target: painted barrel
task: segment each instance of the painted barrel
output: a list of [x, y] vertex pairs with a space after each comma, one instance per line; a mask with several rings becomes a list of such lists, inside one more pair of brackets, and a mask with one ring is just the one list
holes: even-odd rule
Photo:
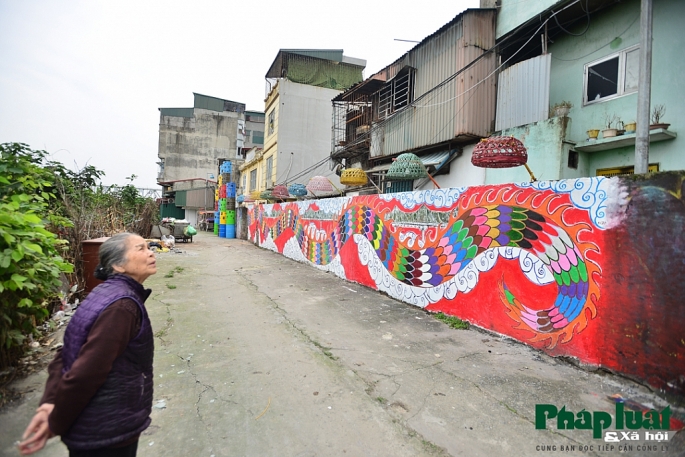
[[236, 200], [235, 198], [227, 198], [226, 201], [226, 211], [235, 210]]
[[235, 238], [236, 236], [236, 228], [235, 224], [227, 224], [226, 227], [225, 237], [228, 238]]
[[227, 211], [226, 212], [226, 224], [228, 225], [232, 224], [235, 225], [236, 219], [236, 211], [234, 210], [229, 210]]
[[226, 213], [227, 212], [224, 211], [220, 212], [220, 224], [225, 224], [227, 223], [226, 218]]
[[224, 224], [220, 224], [219, 226], [218, 233], [219, 237], [226, 238], [226, 225]]
[[219, 225], [218, 221], [213, 224], [213, 233], [216, 235], [220, 234], [219, 233]]

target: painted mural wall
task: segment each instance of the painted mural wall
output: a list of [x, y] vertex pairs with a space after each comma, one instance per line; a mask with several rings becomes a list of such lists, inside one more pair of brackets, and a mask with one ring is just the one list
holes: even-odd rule
[[484, 329], [506, 335], [553, 355], [573, 357], [586, 364], [601, 366], [633, 377], [677, 396], [685, 396], [685, 217], [684, 192], [685, 172], [672, 172], [643, 177], [617, 178], [598, 177], [556, 181], [457, 188], [315, 200], [256, 206], [247, 211], [248, 237], [252, 242], [323, 270], [383, 292], [399, 300], [432, 311], [454, 315]]

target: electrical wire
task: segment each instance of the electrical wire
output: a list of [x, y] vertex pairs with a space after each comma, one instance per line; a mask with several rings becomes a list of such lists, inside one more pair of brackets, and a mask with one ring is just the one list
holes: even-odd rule
[[558, 18], [554, 14], [554, 18], [557, 25], [560, 29], [569, 35], [578, 37], [583, 35], [588, 31], [590, 24], [589, 0], [586, 0], [586, 7], [583, 9], [582, 4], [581, 2], [580, 4], [581, 8], [585, 11], [587, 15], [587, 22], [585, 30], [579, 34], [576, 34], [571, 32], [567, 30], [559, 23]]
[[[567, 59], [556, 57], [552, 54], [552, 58], [560, 61], [571, 62], [583, 59], [593, 54], [610, 45], [617, 38], [613, 38], [613, 39], [604, 45], [584, 55], [571, 59]], [[622, 37], [638, 20], [641, 17], [639, 13], [634, 20], [627, 26], [625, 30], [618, 35], [618, 37]]]

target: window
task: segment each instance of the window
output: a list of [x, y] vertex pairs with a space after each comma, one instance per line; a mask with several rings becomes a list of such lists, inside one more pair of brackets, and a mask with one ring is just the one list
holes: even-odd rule
[[253, 131], [252, 143], [255, 144], [259, 145], [263, 145], [264, 143], [264, 139], [263, 132], [257, 131]]
[[250, 172], [250, 191], [252, 191], [256, 190], [257, 176], [257, 170], [255, 169], [251, 171]]
[[583, 104], [586, 105], [620, 96], [637, 91], [639, 67], [639, 47], [632, 47], [585, 65], [584, 74], [584, 97]]
[[269, 156], [266, 160], [266, 168], [265, 181], [265, 185], [267, 188], [272, 186], [272, 182], [273, 162], [273, 156]]
[[242, 178], [242, 188], [243, 194], [246, 190], [246, 183], [247, 175], [245, 174], [243, 174]]
[[275, 108], [269, 113], [268, 118], [268, 134], [270, 135], [274, 133], [275, 125]]
[[415, 69], [407, 66], [400, 70], [394, 78], [386, 83], [377, 93], [376, 98], [377, 106], [376, 119], [383, 119], [389, 116], [398, 110], [408, 105], [413, 101], [414, 87], [414, 77]]

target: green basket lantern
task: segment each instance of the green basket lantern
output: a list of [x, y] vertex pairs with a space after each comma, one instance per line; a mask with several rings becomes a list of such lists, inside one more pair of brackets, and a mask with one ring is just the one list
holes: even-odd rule
[[409, 153], [403, 153], [398, 156], [391, 165], [385, 177], [390, 180], [413, 180], [428, 177], [428, 173], [422, 161], [415, 154]]

